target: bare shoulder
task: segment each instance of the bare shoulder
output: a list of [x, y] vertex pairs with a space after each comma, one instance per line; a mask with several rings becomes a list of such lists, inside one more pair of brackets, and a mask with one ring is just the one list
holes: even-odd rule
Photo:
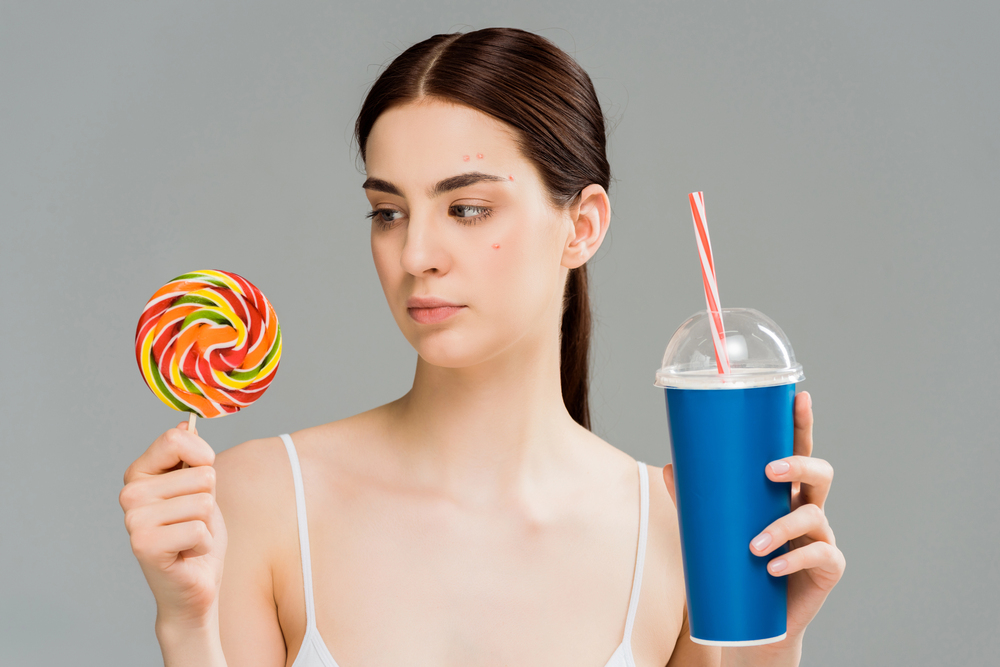
[[681, 557], [679, 527], [676, 507], [668, 491], [663, 478], [663, 468], [646, 464], [649, 481], [649, 553], [661, 559], [668, 560], [672, 563]]
[[261, 598], [273, 599], [274, 577], [281, 574], [275, 565], [297, 556], [297, 530], [294, 483], [288, 453], [280, 437], [270, 437], [243, 442], [219, 453], [215, 458], [216, 480], [216, 497], [229, 535], [224, 579], [240, 578], [240, 585], [257, 588]]
[[[222, 513], [228, 537], [219, 607], [223, 647], [230, 664], [285, 665], [287, 655], [296, 653], [305, 631], [303, 587], [300, 561], [295, 488], [289, 454], [280, 436], [247, 441], [219, 453], [215, 460], [217, 502]], [[337, 450], [344, 439], [337, 436], [346, 426], [336, 422], [292, 433], [293, 443], [299, 459], [316, 456], [317, 452]]]
[[274, 501], [286, 492], [283, 488], [289, 475], [279, 473], [288, 470], [287, 456], [283, 463], [279, 457], [285, 454], [280, 438], [267, 438], [246, 442], [221, 452], [215, 457], [216, 483], [216, 498], [228, 534], [219, 603], [220, 632], [224, 652], [230, 665], [285, 665], [286, 646], [274, 595], [273, 563], [275, 559], [274, 546], [284, 542], [275, 536], [287, 538], [287, 504]]
[[[650, 565], [652, 595], [647, 598], [645, 609], [641, 600], [640, 609], [646, 613], [637, 615], [635, 633], [639, 636], [633, 645], [651, 647], [653, 652], [647, 655], [649, 664], [682, 665], [686, 667], [717, 667], [720, 663], [720, 652], [717, 647], [695, 644], [690, 638], [686, 606], [679, 524], [676, 506], [668, 491], [663, 478], [663, 467], [648, 466], [650, 487], [649, 542], [647, 546], [647, 561]], [[648, 589], [644, 583], [643, 592]]]
[[254, 573], [255, 585], [268, 588], [262, 594], [270, 595], [271, 564], [277, 559], [276, 545], [288, 545], [288, 537], [294, 537], [295, 515], [294, 498], [294, 488], [289, 460], [283, 443], [278, 436], [244, 442], [221, 452], [215, 458], [216, 480], [216, 498], [229, 535], [226, 563], [227, 574], [232, 570], [231, 563], [239, 559], [247, 565], [246, 574]]
[[252, 488], [266, 481], [271, 475], [280, 459], [288, 460], [283, 443], [278, 436], [248, 441], [222, 451], [216, 455], [214, 466], [217, 471], [217, 486], [225, 486], [225, 491], [235, 493]]
[[[217, 500], [228, 526], [245, 522], [254, 529], [247, 536], [251, 542], [255, 542], [272, 561], [276, 555], [264, 545], [297, 545], [297, 540], [287, 540], [295, 534], [283, 535], [296, 529], [293, 478], [289, 454], [281, 438], [277, 436], [247, 441], [220, 452], [215, 459]], [[374, 410], [333, 422], [297, 431], [291, 434], [294, 448], [300, 462], [314, 459], [319, 456], [340, 458], [346, 460], [357, 447], [351, 446], [371, 430]]]
[[[636, 664], [666, 665], [682, 642], [678, 641], [684, 623], [685, 592], [677, 510], [664, 481], [662, 467], [644, 464], [648, 478], [648, 510], [647, 537], [641, 587], [632, 636], [632, 646]], [[584, 434], [580, 444], [591, 444], [592, 465], [601, 470], [603, 481], [623, 490], [621, 510], [634, 522], [638, 497], [637, 460], [632, 456], [608, 443], [595, 434]]]
[[[276, 436], [247, 441], [219, 453], [215, 460], [218, 501], [225, 517], [252, 514], [255, 523], [262, 527], [286, 523], [289, 507], [294, 513], [294, 505], [284, 501], [294, 498], [294, 485], [289, 454], [281, 438]], [[297, 457], [301, 460], [317, 456], [321, 452], [327, 456], [345, 455], [352, 449], [349, 445], [366, 432], [366, 425], [373, 420], [368, 412], [295, 432], [291, 436]]]
[[633, 650], [638, 664], [666, 664], [674, 651], [683, 625], [685, 596], [682, 561], [676, 508], [664, 483], [662, 467], [646, 464], [649, 483], [649, 509], [646, 554], [642, 588], [633, 633]]

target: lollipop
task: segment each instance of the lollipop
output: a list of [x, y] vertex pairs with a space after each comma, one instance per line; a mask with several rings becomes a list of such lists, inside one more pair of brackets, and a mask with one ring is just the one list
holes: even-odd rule
[[277, 370], [281, 352], [281, 332], [275, 312], [266, 297], [250, 282], [237, 274], [214, 270], [185, 273], [160, 288], [148, 301], [138, 322], [135, 342], [136, 358], [145, 382], [157, 397], [173, 409], [192, 413], [190, 424], [194, 426], [194, 416], [213, 418], [236, 412], [257, 400], [269, 386]]

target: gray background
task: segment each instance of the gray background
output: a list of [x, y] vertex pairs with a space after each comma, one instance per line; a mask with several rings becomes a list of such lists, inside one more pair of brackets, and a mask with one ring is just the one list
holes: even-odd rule
[[1000, 654], [1000, 535], [997, 512], [998, 234], [1000, 5], [994, 3], [749, 2], [720, 6], [699, 2], [506, 2], [479, 9], [466, 2], [157, 3], [3, 2], [0, 6], [0, 312], [4, 344], [0, 405], [4, 465], [0, 471], [0, 664], [158, 665], [152, 596], [131, 553], [117, 498], [125, 468], [177, 417], [151, 395], [136, 370], [132, 346], [136, 321], [146, 300], [163, 282], [186, 270], [219, 267], [249, 276], [275, 304], [286, 338], [281, 370], [263, 402], [242, 414], [199, 425], [215, 449], [344, 417], [395, 398], [408, 389], [416, 356], [389, 316], [371, 261], [365, 200], [351, 142], [351, 127], [364, 94], [383, 66], [406, 47], [435, 33], [508, 25], [539, 32], [573, 54], [591, 75], [611, 124], [613, 231], [591, 266], [596, 318], [592, 399], [597, 433], [637, 458], [659, 466], [669, 461], [662, 395], [651, 383], [667, 340], [677, 324], [704, 305], [686, 193], [705, 190], [723, 305], [757, 307], [781, 324], [805, 367], [816, 410], [816, 452], [838, 470], [827, 512], [849, 563], [846, 574], [807, 633], [804, 665], [981, 665]]

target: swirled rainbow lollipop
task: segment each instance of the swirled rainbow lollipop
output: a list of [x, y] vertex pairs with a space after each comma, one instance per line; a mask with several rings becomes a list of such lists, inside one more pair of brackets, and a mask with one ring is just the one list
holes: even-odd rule
[[173, 409], [192, 413], [191, 426], [195, 415], [207, 418], [219, 417], [236, 412], [257, 400], [269, 386], [277, 370], [282, 348], [280, 327], [275, 312], [266, 297], [251, 282], [236, 274], [215, 269], [185, 273], [160, 288], [147, 303], [137, 325], [135, 345], [136, 357], [144, 380], [156, 396]]

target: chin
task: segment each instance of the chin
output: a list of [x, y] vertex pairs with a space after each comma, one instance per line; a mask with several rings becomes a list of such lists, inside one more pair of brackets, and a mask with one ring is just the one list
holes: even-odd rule
[[410, 343], [425, 362], [434, 366], [445, 368], [465, 368], [475, 366], [492, 358], [499, 352], [502, 346], [499, 341], [486, 341], [482, 340], [474, 342], [468, 340], [468, 336], [462, 336], [452, 331], [440, 331], [428, 335], [407, 337]]
[[462, 349], [458, 346], [442, 346], [438, 344], [414, 346], [419, 356], [427, 363], [434, 366], [445, 368], [464, 368], [474, 366], [487, 359], [489, 355], [476, 354], [471, 351]]

